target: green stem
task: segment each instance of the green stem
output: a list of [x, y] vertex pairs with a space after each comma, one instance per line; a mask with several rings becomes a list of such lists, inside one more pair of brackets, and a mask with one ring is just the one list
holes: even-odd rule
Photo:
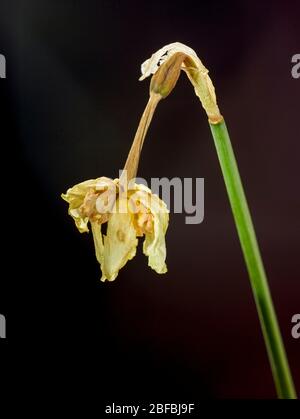
[[228, 132], [224, 121], [210, 125], [223, 175], [232, 210], [241, 245], [248, 271], [265, 342], [279, 399], [295, 399], [297, 398], [289, 366], [274, 308], [264, 268], [259, 249], [254, 229], [238, 169]]

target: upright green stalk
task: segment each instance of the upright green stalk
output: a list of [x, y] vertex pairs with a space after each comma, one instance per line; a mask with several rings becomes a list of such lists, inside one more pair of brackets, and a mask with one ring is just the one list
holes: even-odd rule
[[271, 296], [265, 272], [249, 210], [234, 154], [225, 122], [223, 120], [215, 124], [210, 123], [211, 129], [229, 198], [234, 218], [249, 275], [265, 342], [279, 399], [293, 399], [297, 398], [284, 347]]

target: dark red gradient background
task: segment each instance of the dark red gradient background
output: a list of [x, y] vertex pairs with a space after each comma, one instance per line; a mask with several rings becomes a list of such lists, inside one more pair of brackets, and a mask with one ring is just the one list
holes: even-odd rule
[[33, 365], [40, 358], [38, 372], [41, 379], [49, 374], [56, 377], [59, 386], [86, 387], [93, 381], [91, 398], [106, 400], [129, 399], [160, 400], [165, 399], [276, 398], [275, 392], [249, 282], [206, 117], [186, 78], [182, 75], [173, 93], [159, 105], [144, 146], [139, 172], [141, 177], [205, 177], [205, 219], [201, 225], [185, 225], [184, 214], [171, 214], [167, 240], [169, 274], [160, 277], [149, 269], [140, 247], [137, 257], [122, 270], [114, 283], [100, 283], [91, 235], [79, 235], [67, 213], [67, 207], [59, 194], [80, 181], [101, 176], [116, 177], [125, 160], [148, 95], [149, 81], [138, 82], [140, 64], [161, 46], [178, 40], [194, 48], [209, 70], [216, 88], [219, 105], [226, 119], [243, 178], [291, 367], [300, 394], [300, 341], [291, 337], [291, 317], [300, 311], [300, 232], [299, 161], [300, 147], [299, 111], [300, 80], [291, 77], [291, 57], [300, 51], [299, 2], [223, 1], [184, 2], [180, 1], [29, 1], [2, 3], [0, 52], [6, 55], [8, 78], [0, 81], [2, 94], [2, 119], [8, 151], [2, 155], [5, 176], [11, 205], [16, 213], [10, 223], [17, 228], [10, 248], [19, 255], [10, 266], [12, 277], [2, 281], [1, 312], [7, 316], [8, 341], [19, 341], [31, 353]]

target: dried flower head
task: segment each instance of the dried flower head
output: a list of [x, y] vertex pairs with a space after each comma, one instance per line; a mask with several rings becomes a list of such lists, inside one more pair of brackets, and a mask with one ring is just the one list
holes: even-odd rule
[[[143, 245], [143, 252], [148, 258], [148, 265], [158, 273], [165, 273], [167, 269], [165, 264], [166, 254], [165, 236], [169, 219], [169, 212], [165, 203], [146, 186], [130, 182], [128, 188], [120, 185], [119, 179], [110, 179], [105, 176], [94, 180], [89, 180], [76, 185], [68, 190], [66, 194], [62, 194], [62, 198], [69, 203], [69, 213], [73, 218], [80, 233], [89, 231], [88, 224], [90, 223], [94, 240], [96, 256], [102, 271], [102, 281], [108, 280], [113, 281], [117, 276], [119, 271], [127, 262], [135, 256], [138, 242], [137, 237], [145, 237]], [[107, 223], [106, 235], [102, 231], [102, 226]]]

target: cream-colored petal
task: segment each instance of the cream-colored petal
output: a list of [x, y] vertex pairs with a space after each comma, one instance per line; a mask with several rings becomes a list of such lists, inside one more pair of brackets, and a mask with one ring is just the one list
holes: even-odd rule
[[[132, 215], [128, 212], [125, 213], [113, 212], [108, 222], [107, 230], [107, 234], [104, 238], [104, 250], [102, 268], [102, 276], [101, 280], [103, 281], [107, 280], [112, 281], [117, 277], [119, 271], [127, 262], [135, 256], [138, 242], [135, 229], [133, 224]], [[118, 205], [119, 200], [117, 202]]]
[[89, 220], [89, 218], [87, 217], [83, 217], [78, 210], [79, 209], [70, 209], [70, 207], [68, 212], [74, 220], [75, 222], [75, 224], [80, 233], [89, 232], [88, 224]]
[[169, 217], [169, 212], [164, 202], [159, 199], [156, 195], [152, 195], [151, 206], [151, 213], [153, 216], [153, 221], [154, 225], [153, 232], [145, 234], [145, 240], [143, 244], [143, 251], [146, 256], [148, 256], [148, 265], [153, 269], [159, 274], [167, 272], [167, 267], [165, 262], [166, 258], [166, 248], [165, 235], [168, 227]]
[[145, 231], [145, 239], [143, 245], [143, 251], [146, 256], [148, 256], [148, 265], [158, 273], [166, 273], [167, 269], [165, 261], [166, 259], [166, 248], [165, 235], [167, 230], [169, 219], [169, 212], [165, 203], [156, 195], [151, 193], [151, 190], [142, 184], [136, 184], [134, 193], [129, 198], [133, 201], [138, 201], [148, 210], [149, 210], [153, 217], [153, 226], [151, 232]]
[[83, 204], [88, 193], [92, 191], [96, 191], [98, 192], [107, 190], [111, 190], [115, 191], [116, 187], [116, 180], [112, 180], [106, 177], [100, 177], [100, 178], [88, 180], [75, 185], [67, 190], [66, 194], [62, 194], [61, 196], [65, 201], [69, 203], [69, 208], [68, 212], [70, 216], [74, 219], [76, 226], [81, 233], [89, 231], [88, 224], [89, 218], [85, 215], [79, 209], [82, 204]]
[[67, 190], [66, 194], [62, 194], [61, 197], [70, 204], [71, 207], [74, 208], [79, 207], [82, 203], [88, 191], [92, 189], [99, 191], [107, 189], [111, 187], [115, 186], [116, 182], [106, 177], [100, 177], [100, 178], [88, 180], [75, 185]]
[[75, 185], [67, 190], [66, 194], [62, 194], [61, 196], [64, 200], [70, 204], [70, 208], [73, 209], [78, 208], [83, 202], [85, 196], [89, 189], [94, 188], [96, 184], [96, 180], [92, 179], [94, 180], [88, 180]]
[[91, 222], [91, 226], [93, 237], [95, 249], [96, 258], [100, 265], [104, 264], [103, 263], [104, 253], [104, 248], [103, 239], [101, 231], [101, 224], [97, 222]]
[[110, 189], [115, 190], [118, 183], [118, 179], [115, 179], [113, 180], [109, 178], [105, 177], [101, 177], [101, 178], [96, 179], [95, 190], [98, 191]]
[[182, 52], [191, 57], [197, 58], [195, 51], [189, 47], [179, 42], [175, 42], [167, 45], [160, 49], [156, 52], [147, 60], [141, 65], [141, 71], [142, 75], [139, 80], [143, 80], [156, 72], [161, 64], [169, 58], [174, 54], [178, 52]]

